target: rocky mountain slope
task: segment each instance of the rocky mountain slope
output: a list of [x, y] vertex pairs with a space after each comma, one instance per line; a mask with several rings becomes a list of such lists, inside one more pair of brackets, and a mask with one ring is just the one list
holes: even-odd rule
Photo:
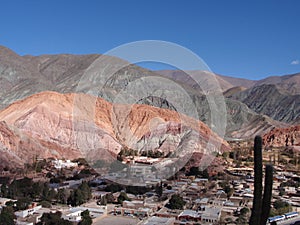
[[[221, 105], [215, 108], [215, 117], [227, 119], [226, 138], [247, 138], [266, 133], [265, 140], [275, 137], [271, 144], [276, 145], [282, 144], [291, 132], [294, 136], [294, 143], [298, 143], [299, 135], [289, 124], [300, 124], [300, 104], [299, 100], [300, 86], [300, 74], [269, 78], [259, 81], [254, 81], [217, 75], [203, 71], [188, 71], [201, 82], [201, 87], [188, 75], [180, 71], [151, 71], [128, 63], [118, 58], [94, 54], [90, 55], [71, 55], [67, 54], [32, 56], [21, 56], [6, 48], [0, 46], [0, 164], [5, 165], [13, 163], [19, 167], [37, 157], [77, 158], [85, 157], [92, 162], [98, 159], [112, 161], [123, 147], [132, 148], [140, 151], [157, 150], [180, 158], [195, 152], [201, 155], [207, 150], [207, 143], [211, 142], [208, 149], [212, 152], [220, 150], [225, 151], [229, 149], [229, 145], [210, 130], [216, 126], [212, 122], [211, 106], [208, 99], [215, 96], [216, 89], [215, 81], [218, 81], [221, 88], [218, 93], [225, 96], [226, 114], [219, 109]], [[194, 106], [196, 113], [190, 111]]]
[[85, 157], [92, 162], [96, 160], [114, 160], [122, 147], [132, 148], [140, 151], [159, 150], [166, 154], [179, 152], [183, 154], [198, 152], [205, 153], [208, 149], [206, 144], [210, 143], [210, 150], [214, 152], [230, 150], [229, 145], [209, 129], [204, 123], [167, 109], [162, 109], [145, 105], [136, 105], [112, 104], [103, 99], [84, 94], [61, 94], [54, 92], [41, 92], [14, 103], [0, 111], [0, 135], [1, 151], [5, 152], [3, 162], [12, 161], [19, 165], [35, 157], [44, 157], [71, 158]]
[[[216, 75], [222, 90], [224, 91], [224, 96], [230, 99], [236, 100], [245, 104], [256, 113], [270, 117], [275, 120], [292, 124], [299, 124], [300, 115], [299, 103], [300, 85], [300, 73], [281, 76], [273, 76], [260, 80], [256, 81], [244, 79], [228, 77], [220, 75]], [[157, 71], [160, 73], [168, 77], [175, 79], [180, 82], [192, 84], [193, 81], [189, 80], [183, 71]], [[197, 73], [205, 78], [205, 73], [198, 71], [193, 71], [193, 73]], [[230, 101], [228, 101], [229, 105]]]
[[225, 76], [218, 74], [219, 77], [226, 81], [230, 83], [232, 87], [236, 87], [240, 86], [241, 87], [248, 88], [253, 87], [256, 83], [258, 81], [252, 80], [241, 78], [232, 77], [228, 76]]
[[[300, 93], [300, 73], [288, 75], [280, 76], [271, 76], [261, 80], [252, 80], [221, 75], [219, 74], [215, 74], [222, 90], [225, 91], [231, 88], [237, 87], [241, 87], [246, 89], [265, 84], [272, 84], [276, 85], [282, 89], [287, 91], [291, 94], [296, 94]], [[183, 83], [187, 83], [193, 86], [193, 81], [184, 71], [174, 70], [160, 70], [155, 72]], [[188, 71], [189, 73], [196, 74], [200, 76], [205, 80], [209, 72], [201, 71]]]
[[[257, 82], [253, 80], [249, 80], [241, 78], [237, 78], [226, 76], [218, 75], [220, 74], [215, 74], [217, 80], [222, 90], [225, 91], [229, 89], [234, 87], [239, 86], [246, 88], [248, 88], [253, 87], [256, 83]], [[191, 86], [195, 85], [195, 81], [192, 80], [184, 71], [176, 70], [161, 70], [157, 71], [154, 71], [164, 76], [180, 82], [182, 83], [189, 84], [189, 86]], [[210, 85], [209, 81], [210, 81], [208, 76], [210, 72], [204, 71], [187, 71], [190, 73], [198, 76], [201, 77], [201, 82], [202, 80], [203, 85]]]
[[[86, 93], [101, 97], [111, 102], [115, 102], [121, 92], [125, 92], [129, 90], [131, 95], [135, 98], [135, 103], [146, 104], [157, 107], [175, 110], [201, 120], [213, 129], [214, 124], [211, 123], [211, 110], [206, 97], [203, 93], [200, 86], [188, 76], [184, 76], [179, 72], [166, 72], [163, 74], [159, 74], [134, 65], [129, 65], [115, 69], [124, 63], [123, 60], [107, 56], [97, 55], [70, 55], [66, 54], [56, 55], [26, 56], [20, 56], [5, 47], [0, 47], [0, 108], [3, 108], [16, 101], [42, 91], [55, 91], [61, 93]], [[245, 132], [239, 132], [240, 129], [252, 128], [246, 135], [254, 135], [260, 132], [278, 125], [278, 123], [270, 119], [264, 120], [265, 116], [259, 114], [248, 108], [248, 106], [243, 103], [230, 98], [225, 100], [227, 111], [227, 123], [226, 136], [246, 138]], [[218, 81], [223, 91], [234, 87], [239, 84], [249, 87], [254, 82], [243, 79], [238, 79], [215, 75], [208, 72], [193, 71], [192, 73], [201, 81], [201, 86], [206, 88], [213, 96], [215, 89], [215, 84], [209, 77], [214, 76]], [[172, 85], [176, 82], [189, 96], [190, 104], [196, 107], [197, 113], [193, 115], [189, 113], [190, 106], [187, 105], [183, 94], [176, 91]], [[255, 127], [255, 121], [261, 121], [264, 125], [259, 127]], [[163, 83], [164, 87], [157, 88], [155, 82]], [[179, 102], [182, 106], [180, 110], [173, 104]], [[220, 112], [215, 112], [220, 116], [224, 117], [224, 113]], [[108, 77], [107, 76], [111, 71], [115, 72]], [[101, 62], [97, 64], [101, 57]], [[164, 90], [159, 92], [154, 90], [160, 90]], [[142, 95], [139, 99], [136, 98]]]
[[[157, 73], [172, 80], [176, 81], [180, 83], [188, 85], [190, 87], [195, 88], [199, 88], [197, 83], [201, 83], [201, 86], [208, 88], [206, 89], [211, 89], [215, 87], [214, 81], [210, 77], [212, 73], [207, 71], [187, 71], [186, 72], [190, 73], [188, 74], [184, 72], [186, 71], [175, 70], [161, 70], [159, 71], [154, 71]], [[233, 87], [233, 85], [225, 79], [224, 79], [220, 76], [213, 74], [216, 78], [216, 80], [219, 84], [222, 91], [226, 91], [228, 89]], [[191, 74], [200, 78], [199, 81], [201, 82], [196, 83], [190, 75]]]
[[255, 83], [255, 86], [259, 86], [265, 84], [271, 84], [275, 85], [281, 89], [292, 95], [299, 95], [300, 93], [300, 73], [298, 73], [294, 74], [281, 76], [271, 76], [264, 79], [260, 80]]
[[292, 123], [300, 119], [300, 94], [291, 95], [285, 90], [273, 84], [263, 84], [261, 85], [252, 87], [252, 88], [233, 94], [231, 98], [242, 102], [246, 104], [250, 108], [256, 112], [260, 114], [266, 115], [276, 120], [288, 123]]
[[298, 126], [293, 126], [286, 128], [279, 128], [273, 129], [269, 132], [264, 135], [263, 138], [263, 139], [265, 146], [281, 147], [284, 146], [288, 147], [289, 146], [300, 146], [300, 125], [296, 125]]
[[2, 168], [6, 166], [11, 168], [16, 167], [23, 167], [25, 163], [32, 163], [36, 157], [42, 157], [47, 158], [51, 157], [58, 158], [70, 158], [70, 159], [82, 157], [82, 154], [78, 150], [73, 148], [69, 146], [63, 146], [48, 140], [37, 139], [17, 128], [9, 125], [4, 121], [0, 121], [0, 153], [1, 151], [0, 163]]
[[2, 108], [9, 105], [15, 101], [39, 92], [49, 90], [63, 92], [71, 92], [75, 89], [82, 74], [99, 55], [79, 55], [81, 56], [73, 55], [44, 55], [36, 57], [32, 56], [20, 56], [9, 49], [2, 46], [0, 46], [0, 107]]

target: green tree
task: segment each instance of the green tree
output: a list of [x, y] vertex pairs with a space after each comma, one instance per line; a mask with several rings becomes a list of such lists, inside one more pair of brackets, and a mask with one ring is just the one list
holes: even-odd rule
[[175, 194], [173, 195], [172, 195], [171, 199], [170, 199], [168, 204], [167, 207], [171, 209], [183, 209], [183, 207], [184, 207], [186, 203], [180, 195], [176, 194]]
[[91, 199], [92, 195], [92, 193], [91, 189], [87, 183], [88, 182], [84, 182], [77, 188], [80, 190], [81, 190], [83, 197], [84, 202], [86, 202]]
[[[44, 186], [45, 185], [41, 182], [35, 182], [34, 184], [33, 182], [32, 189], [32, 198], [36, 199], [41, 197]], [[47, 187], [48, 189], [48, 186]]]
[[108, 193], [107, 195], [106, 193], [106, 197], [107, 203], [114, 203], [115, 201], [115, 199], [112, 193]]
[[138, 186], [126, 186], [126, 193], [130, 193], [136, 195], [142, 195], [151, 190], [151, 188], [144, 187]]
[[27, 209], [30, 204], [31, 204], [31, 200], [29, 198], [25, 197], [24, 198], [20, 198], [16, 203], [16, 210], [23, 210]]
[[32, 188], [34, 183], [32, 180], [32, 179], [26, 177], [24, 178], [19, 180], [15, 180], [9, 185], [8, 190], [8, 197], [10, 198], [17, 199], [19, 198], [32, 196]]
[[125, 201], [130, 201], [131, 200], [127, 195], [125, 192], [121, 192], [120, 195], [119, 195], [117, 200], [120, 205], [121, 203], [122, 205], [123, 201], [127, 200]]
[[79, 159], [72, 160], [72, 162], [77, 162], [79, 166], [83, 165], [84, 166], [88, 166], [88, 164], [86, 160], [87, 159], [81, 158], [77, 158]]
[[92, 223], [92, 219], [90, 215], [88, 210], [85, 210], [85, 211], [81, 213], [82, 219], [78, 224], [79, 225], [91, 225]]
[[121, 191], [123, 188], [121, 185], [112, 183], [113, 184], [108, 185], [105, 189], [105, 191], [114, 193], [117, 192]]
[[228, 158], [229, 155], [228, 152], [223, 152], [222, 156], [225, 158]]
[[197, 176], [201, 173], [200, 172], [198, 167], [191, 167], [188, 173], [186, 174], [189, 176]]
[[70, 197], [69, 199], [69, 203], [73, 206], [78, 206], [84, 203], [85, 203], [84, 198], [84, 196], [81, 190], [80, 189], [76, 189], [76, 190], [72, 192]]
[[6, 184], [2, 184], [1, 187], [1, 197], [5, 197], [3, 198], [7, 197], [8, 192], [8, 188], [7, 188]]
[[197, 176], [205, 178], [209, 178], [209, 175], [207, 169], [201, 170], [199, 170], [199, 167], [191, 167], [188, 173], [186, 174], [189, 176]]
[[234, 189], [229, 186], [231, 185], [226, 185], [224, 188], [224, 192], [226, 193], [228, 198], [231, 197], [232, 193], [233, 195]]
[[48, 190], [47, 196], [44, 196], [44, 198], [46, 201], [50, 201], [51, 202], [54, 198], [55, 200], [57, 196], [57, 192], [53, 189], [52, 188], [50, 189], [47, 187], [49, 191]]
[[250, 212], [249, 208], [245, 207], [240, 210], [240, 214], [245, 216], [246, 215]]
[[288, 203], [284, 201], [280, 200], [276, 200], [273, 204], [274, 208], [271, 211], [270, 216], [281, 215], [286, 213], [292, 211], [292, 206]]
[[103, 205], [107, 205], [107, 199], [106, 195], [105, 195], [101, 197], [100, 204]]
[[160, 197], [162, 196], [163, 190], [162, 183], [158, 184], [157, 183], [155, 190], [156, 194]]
[[40, 221], [37, 225], [68, 225], [72, 225], [72, 222], [65, 220], [61, 218], [62, 213], [60, 212], [56, 212], [54, 213], [44, 213], [41, 218], [41, 223]]
[[3, 208], [0, 214], [0, 225], [13, 225], [15, 224], [14, 219], [16, 219], [16, 218], [14, 214], [13, 208], [9, 206]]
[[57, 194], [56, 197], [57, 202], [64, 204], [66, 204], [69, 196], [70, 196], [66, 189], [59, 189]]
[[68, 199], [68, 203], [72, 205], [73, 206], [77, 206], [82, 204], [86, 202], [91, 199], [92, 195], [91, 193], [91, 189], [87, 183], [85, 182], [84, 182], [74, 191], [73, 191]]
[[248, 224], [248, 220], [247, 219], [244, 215], [240, 215], [236, 220], [236, 224], [239, 225], [244, 225]]
[[40, 203], [42, 207], [47, 208], [51, 208], [52, 206], [51, 202], [47, 201], [41, 201]]

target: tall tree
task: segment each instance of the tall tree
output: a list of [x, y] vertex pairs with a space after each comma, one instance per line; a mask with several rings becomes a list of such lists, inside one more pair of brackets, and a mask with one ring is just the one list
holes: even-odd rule
[[7, 188], [6, 184], [2, 184], [1, 187], [1, 197], [5, 197], [3, 198], [7, 197], [8, 192], [8, 188]]
[[86, 210], [81, 213], [82, 219], [79, 223], [78, 225], [91, 225], [92, 223], [92, 219], [90, 215], [88, 210]]
[[91, 189], [88, 184], [87, 182], [84, 182], [78, 187], [79, 191], [80, 189], [83, 196], [84, 201], [86, 202], [91, 199], [92, 195]]
[[118, 195], [118, 199], [117, 199], [119, 204], [122, 204], [124, 200], [125, 201], [130, 201], [131, 200], [127, 195], [125, 192], [121, 192], [119, 196]]
[[14, 213], [13, 208], [11, 206], [7, 206], [7, 207], [2, 208], [2, 210], [0, 214], [0, 224], [3, 225], [13, 225], [15, 224], [14, 220], [16, 217]]
[[174, 194], [169, 201], [168, 207], [171, 209], [183, 209], [183, 207], [184, 207], [186, 203], [180, 195], [176, 194]]
[[163, 190], [162, 182], [161, 182], [157, 184], [155, 190], [156, 194], [160, 197], [162, 196]]
[[40, 222], [36, 225], [72, 225], [73, 223], [67, 220], [62, 219], [61, 217], [62, 213], [60, 212], [56, 212], [54, 213], [44, 213], [41, 218], [41, 222]]

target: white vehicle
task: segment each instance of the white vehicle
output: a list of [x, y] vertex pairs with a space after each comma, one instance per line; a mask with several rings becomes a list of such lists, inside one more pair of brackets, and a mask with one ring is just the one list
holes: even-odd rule
[[287, 219], [295, 217], [296, 217], [300, 214], [297, 212], [291, 212], [284, 214], [284, 215], [286, 219]]
[[268, 218], [268, 221], [269, 223], [281, 221], [285, 220], [285, 216], [281, 215], [279, 216], [277, 216]]

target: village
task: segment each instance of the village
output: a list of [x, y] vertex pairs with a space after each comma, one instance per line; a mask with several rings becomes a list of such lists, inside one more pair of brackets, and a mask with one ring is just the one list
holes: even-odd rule
[[[221, 164], [213, 165], [203, 170], [197, 167], [183, 168], [167, 179], [162, 179], [157, 171], [152, 169], [155, 164], [164, 160], [161, 156], [157, 158], [143, 156], [129, 156], [123, 157], [123, 163], [131, 167], [121, 167], [121, 172], [111, 171], [106, 174], [99, 174], [83, 159], [74, 160], [56, 159], [36, 159], [32, 165], [28, 165], [24, 171], [11, 171], [3, 169], [0, 176], [1, 188], [0, 206], [2, 210], [7, 207], [12, 207], [17, 225], [33, 225], [38, 224], [45, 219], [46, 215], [58, 215], [62, 221], [67, 221], [71, 224], [83, 224], [84, 214], [96, 225], [109, 224], [177, 225], [186, 224], [248, 224], [253, 198], [254, 183], [253, 176], [253, 158], [247, 150], [238, 156], [239, 150], [234, 152], [224, 153], [216, 158]], [[284, 164], [283, 158], [288, 156], [272, 157], [269, 150], [265, 150], [264, 155], [265, 161], [272, 160], [275, 171], [273, 185], [272, 207], [271, 212], [274, 219], [284, 215], [293, 215], [289, 217], [297, 217], [300, 205], [300, 190], [299, 185], [300, 177], [295, 167], [289, 167]], [[127, 172], [130, 168], [130, 177], [126, 177]], [[26, 190], [22, 189], [22, 185], [26, 185]]]

